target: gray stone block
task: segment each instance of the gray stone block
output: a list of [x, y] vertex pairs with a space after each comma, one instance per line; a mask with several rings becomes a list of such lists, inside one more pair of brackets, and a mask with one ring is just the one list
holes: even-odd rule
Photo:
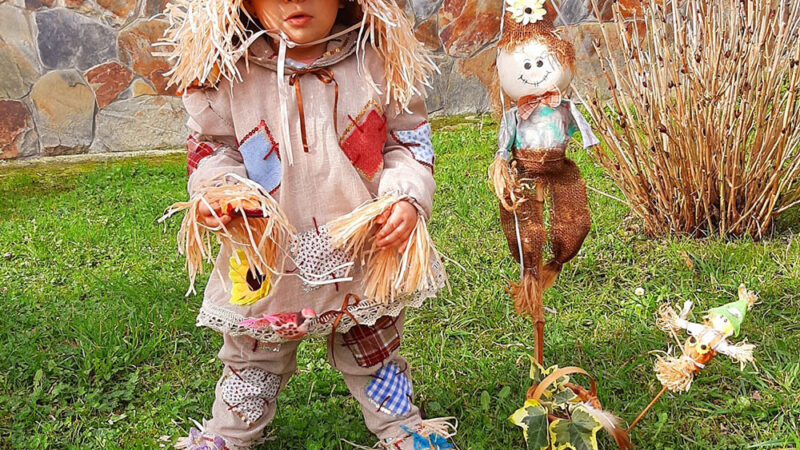
[[27, 11], [5, 4], [0, 4], [0, 98], [11, 98], [18, 99], [26, 96], [39, 74], [39, 66], [34, 37], [34, 27], [32, 18]]
[[100, 24], [87, 17], [73, 11], [61, 8], [50, 10], [38, 11], [35, 16], [39, 32], [38, 37], [38, 46], [41, 59], [45, 68], [52, 69], [58, 69], [77, 68], [85, 70], [109, 60], [117, 58], [116, 39], [116, 32], [111, 28]]
[[83, 153], [87, 151], [92, 141], [95, 104], [94, 94], [78, 72], [74, 70], [51, 71], [39, 79], [33, 87], [30, 98], [34, 108], [34, 116], [39, 134], [42, 151], [45, 155], [54, 155]]
[[183, 108], [181, 99], [176, 97], [147, 95], [111, 103], [96, 115], [96, 134], [91, 153], [155, 150], [177, 148], [184, 146], [188, 131], [185, 125], [188, 118]]

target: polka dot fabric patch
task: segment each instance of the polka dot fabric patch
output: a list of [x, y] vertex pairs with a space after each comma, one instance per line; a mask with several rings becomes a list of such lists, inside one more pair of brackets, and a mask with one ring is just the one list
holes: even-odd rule
[[391, 135], [397, 143], [407, 148], [413, 154], [415, 159], [424, 164], [432, 167], [435, 159], [431, 138], [432, 134], [431, 126], [428, 122], [424, 122], [412, 130], [394, 130]]
[[[349, 267], [340, 267], [349, 262], [347, 253], [333, 247], [332, 242], [327, 226], [323, 225], [311, 230], [299, 234], [290, 247], [296, 265], [301, 275], [314, 281], [326, 281], [346, 277], [349, 271]], [[308, 292], [320, 286], [304, 282], [304, 289]]]
[[262, 415], [267, 401], [275, 398], [279, 389], [281, 380], [279, 376], [257, 368], [245, 368], [237, 371], [231, 368], [229, 373], [222, 379], [222, 400], [248, 425], [257, 421]]

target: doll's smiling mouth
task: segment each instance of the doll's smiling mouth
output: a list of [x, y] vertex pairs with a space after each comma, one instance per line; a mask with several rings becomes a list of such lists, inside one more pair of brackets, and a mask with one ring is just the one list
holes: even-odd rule
[[537, 82], [532, 82], [525, 79], [521, 73], [518, 79], [522, 81], [524, 84], [531, 85], [535, 87], [537, 87], [543, 83], [549, 76], [552, 72], [548, 71], [546, 73], [542, 79]]

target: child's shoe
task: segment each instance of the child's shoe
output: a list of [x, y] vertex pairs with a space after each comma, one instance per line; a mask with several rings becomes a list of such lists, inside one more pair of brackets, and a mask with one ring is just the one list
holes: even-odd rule
[[378, 448], [393, 450], [439, 450], [454, 449], [455, 447], [448, 439], [457, 433], [457, 422], [454, 424], [448, 421], [455, 418], [450, 417], [448, 418], [440, 418], [425, 420], [412, 427], [401, 426], [401, 429], [406, 432], [406, 435], [389, 441], [380, 441], [377, 445]]
[[190, 428], [188, 437], [183, 437], [178, 439], [174, 447], [177, 449], [194, 450], [237, 450], [236, 448], [228, 446], [223, 438], [204, 432], [205, 427], [193, 420], [196, 426]]

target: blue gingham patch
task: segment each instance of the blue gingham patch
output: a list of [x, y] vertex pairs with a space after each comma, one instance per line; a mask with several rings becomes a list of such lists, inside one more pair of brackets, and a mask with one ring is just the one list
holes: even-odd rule
[[404, 416], [409, 413], [411, 408], [412, 386], [410, 381], [402, 369], [395, 362], [390, 362], [375, 373], [372, 380], [366, 389], [366, 394], [370, 401], [379, 411], [395, 416]]
[[434, 163], [434, 153], [431, 139], [432, 133], [431, 127], [428, 122], [424, 122], [412, 130], [394, 130], [392, 133], [394, 140], [411, 151], [417, 161], [432, 167]]

